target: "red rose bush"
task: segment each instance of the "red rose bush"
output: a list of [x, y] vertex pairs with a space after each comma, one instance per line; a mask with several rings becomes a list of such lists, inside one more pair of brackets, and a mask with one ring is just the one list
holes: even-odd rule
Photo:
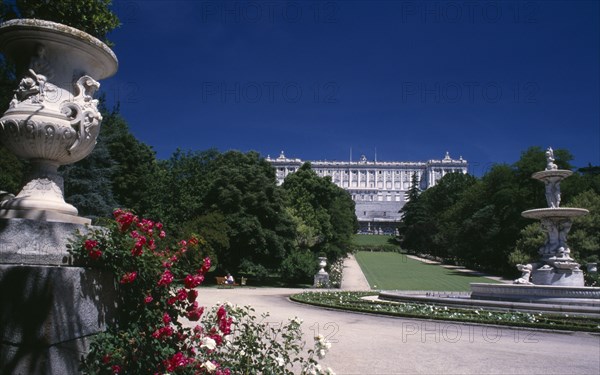
[[313, 356], [324, 354], [323, 345], [318, 339], [316, 349], [307, 350], [308, 357], [301, 357], [305, 352], [299, 320], [294, 319], [276, 329], [265, 322], [266, 315], [257, 319], [250, 307], [239, 307], [224, 303], [206, 310], [197, 303], [198, 287], [211, 267], [210, 259], [202, 257], [205, 241], [194, 237], [170, 243], [161, 223], [141, 218], [129, 211], [117, 209], [114, 213], [115, 220], [102, 228], [91, 228], [87, 234], [78, 234], [68, 249], [78, 264], [106, 269], [113, 273], [118, 296], [118, 313], [116, 324], [94, 338], [87, 356], [82, 363], [83, 372], [89, 374], [255, 374], [334, 373], [329, 370], [323, 372]]

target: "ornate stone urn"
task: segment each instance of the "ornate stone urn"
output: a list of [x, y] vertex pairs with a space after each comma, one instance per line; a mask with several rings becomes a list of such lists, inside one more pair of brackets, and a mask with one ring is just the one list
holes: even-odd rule
[[326, 267], [327, 263], [326, 264], [327, 258], [325, 257], [318, 257], [319, 261], [319, 265], [320, 269], [318, 272], [319, 274], [323, 274], [326, 273], [326, 272], [324, 268]]
[[318, 257], [319, 261], [319, 265], [320, 269], [319, 270], [314, 276], [314, 282], [313, 286], [316, 287], [329, 287], [329, 275], [325, 270], [325, 268], [327, 264], [327, 257]]
[[74, 163], [88, 156], [95, 146], [102, 118], [97, 108], [98, 101], [92, 97], [100, 86], [97, 80], [109, 77], [116, 72], [118, 65], [117, 59], [112, 50], [99, 40], [75, 28], [52, 22], [33, 19], [17, 19], [0, 24], [0, 50], [15, 63], [17, 76], [20, 81], [14, 92], [9, 108], [0, 119], [0, 142], [18, 157], [30, 161], [31, 169], [24, 186], [18, 195], [0, 202], [0, 218], [19, 218], [83, 224], [91, 221], [78, 217], [77, 209], [64, 201], [63, 181], [57, 172], [59, 166]]

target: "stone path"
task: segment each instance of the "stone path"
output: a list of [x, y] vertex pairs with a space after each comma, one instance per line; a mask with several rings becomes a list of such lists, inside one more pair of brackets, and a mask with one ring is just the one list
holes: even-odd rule
[[371, 290], [370, 286], [359, 265], [354, 256], [355, 255], [350, 254], [344, 261], [344, 267], [341, 288], [343, 290], [351, 290], [356, 291]]
[[[596, 375], [600, 373], [600, 335], [580, 333], [564, 333], [440, 322], [418, 319], [407, 319], [329, 310], [291, 302], [288, 296], [305, 290], [299, 289], [237, 287], [233, 289], [200, 288], [198, 300], [201, 305], [209, 305], [226, 301], [241, 305], [251, 304], [258, 313], [269, 312], [268, 322], [275, 324], [297, 316], [303, 320], [303, 330], [305, 342], [313, 344], [312, 337], [319, 333], [327, 337], [332, 343], [332, 348], [321, 364], [332, 368], [338, 375], [355, 374], [368, 375], [407, 374], [512, 374], [535, 375], [563, 374]], [[357, 290], [369, 289], [365, 278], [353, 257], [345, 261], [343, 288]]]
[[560, 374], [597, 375], [600, 371], [600, 336], [581, 333], [560, 333], [430, 321], [426, 320], [397, 318], [330, 310], [291, 302], [288, 297], [304, 290], [292, 289], [237, 287], [233, 289], [200, 288], [198, 302], [204, 306], [226, 301], [241, 305], [252, 305], [258, 313], [269, 312], [268, 323], [275, 324], [297, 316], [303, 320], [304, 340], [311, 345], [317, 333], [323, 334], [333, 343], [330, 351], [320, 364], [333, 368], [337, 375], [356, 374], [364, 375], [411, 374], [506, 374], [539, 375]]

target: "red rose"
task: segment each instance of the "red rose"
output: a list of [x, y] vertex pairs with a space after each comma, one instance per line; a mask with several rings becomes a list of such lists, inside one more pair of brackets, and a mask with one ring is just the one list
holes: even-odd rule
[[165, 270], [161, 276], [160, 280], [158, 281], [158, 285], [161, 286], [166, 286], [170, 284], [173, 280], [174, 278], [169, 269]]
[[95, 240], [91, 240], [89, 239], [85, 241], [84, 244], [85, 249], [89, 251], [93, 250], [94, 248], [98, 246], [99, 242]]
[[135, 280], [137, 276], [137, 272], [133, 271], [135, 272], [129, 272], [124, 274], [121, 279], [120, 282], [122, 284], [127, 284], [131, 283]]

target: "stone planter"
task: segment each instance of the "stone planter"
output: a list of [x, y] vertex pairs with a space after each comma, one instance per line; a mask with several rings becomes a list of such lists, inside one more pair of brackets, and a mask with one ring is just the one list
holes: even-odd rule
[[314, 282], [313, 286], [319, 288], [325, 287], [329, 287], [329, 276], [327, 272], [326, 272], [324, 268], [326, 267], [327, 263], [327, 258], [325, 257], [319, 257], [319, 265], [320, 269], [314, 277]]
[[20, 19], [6, 22], [0, 25], [0, 50], [15, 63], [17, 76], [20, 80], [9, 108], [0, 119], [0, 140], [5, 147], [19, 157], [30, 161], [32, 169], [22, 190], [16, 197], [0, 202], [0, 218], [19, 218], [76, 223], [89, 223], [89, 219], [79, 218], [77, 209], [63, 200], [63, 181], [57, 172], [59, 166], [76, 162], [86, 157], [94, 149], [102, 118], [97, 108], [98, 101], [92, 97], [100, 85], [96, 80], [106, 78], [116, 73], [118, 63], [115, 54], [101, 41], [77, 29], [53, 22], [30, 19]]

